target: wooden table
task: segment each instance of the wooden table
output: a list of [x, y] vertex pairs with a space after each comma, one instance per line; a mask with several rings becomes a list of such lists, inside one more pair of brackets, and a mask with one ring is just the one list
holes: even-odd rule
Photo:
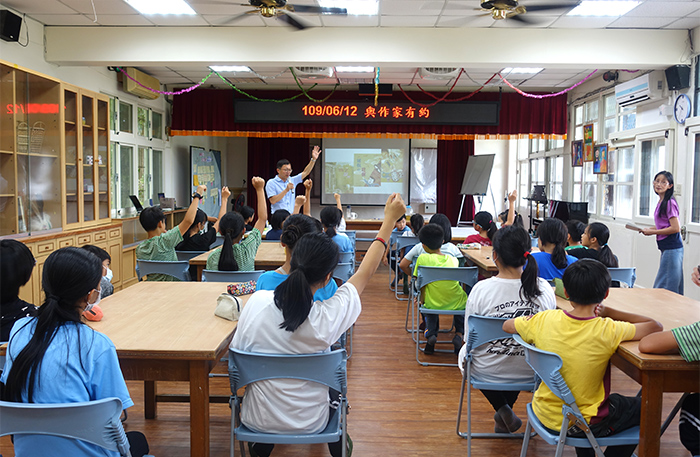
[[[659, 457], [660, 449], [660, 433], [663, 396], [663, 392], [697, 392], [700, 385], [700, 362], [687, 363], [678, 355], [657, 355], [639, 353], [637, 341], [623, 342], [611, 359], [612, 363], [642, 386], [642, 396], [640, 442], [637, 454], [640, 457]], [[604, 304], [616, 309], [652, 317], [660, 322], [666, 330], [700, 321], [700, 302], [663, 289], [623, 288], [612, 288]], [[571, 309], [570, 302], [557, 296], [557, 306], [563, 309]]]
[[498, 273], [498, 269], [492, 257], [492, 246], [482, 246], [481, 249], [464, 249], [460, 248], [460, 252], [464, 255], [469, 264], [477, 266], [479, 270], [479, 274], [485, 277], [489, 277]]
[[[278, 242], [262, 242], [259, 247], [255, 259], [255, 268], [261, 270], [273, 270], [283, 265], [286, 260], [285, 248]], [[208, 257], [213, 250], [211, 250], [189, 260], [190, 265], [196, 266], [197, 272], [196, 280], [201, 282], [202, 272], [205, 269]]]
[[[205, 457], [209, 455], [210, 444], [209, 429], [209, 373], [227, 350], [237, 323], [214, 316], [217, 296], [226, 290], [224, 283], [167, 282], [141, 282], [102, 300], [101, 304], [104, 314], [102, 322], [88, 322], [92, 328], [107, 335], [115, 345], [125, 380], [145, 380], [145, 417], [150, 420], [156, 417], [158, 400], [166, 400], [165, 396], [157, 396], [156, 381], [184, 381], [189, 382], [191, 456]], [[242, 304], [248, 297], [242, 296]]]

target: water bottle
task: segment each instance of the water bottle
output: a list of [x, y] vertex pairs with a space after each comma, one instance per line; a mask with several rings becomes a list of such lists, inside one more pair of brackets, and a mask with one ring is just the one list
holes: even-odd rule
[[410, 216], [414, 214], [413, 210], [412, 209], [411, 205], [407, 205], [406, 208], [406, 216]]
[[351, 205], [347, 205], [346, 216], [346, 220], [350, 220], [352, 212]]

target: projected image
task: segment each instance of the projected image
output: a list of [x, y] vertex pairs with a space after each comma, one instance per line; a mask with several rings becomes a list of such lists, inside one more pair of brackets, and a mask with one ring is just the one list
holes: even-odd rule
[[409, 177], [408, 166], [410, 154], [410, 145], [408, 140], [390, 139], [326, 139], [324, 143], [323, 152], [321, 158], [323, 170], [322, 197], [322, 204], [335, 204], [333, 194], [340, 194], [343, 204], [383, 205], [391, 193], [400, 193], [406, 198], [408, 197]]

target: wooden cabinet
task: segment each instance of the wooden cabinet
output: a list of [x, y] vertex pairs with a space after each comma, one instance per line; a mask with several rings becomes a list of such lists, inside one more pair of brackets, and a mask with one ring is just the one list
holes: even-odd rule
[[110, 203], [109, 180], [110, 173], [109, 154], [109, 101], [108, 97], [73, 86], [62, 84], [63, 126], [63, 139], [65, 151], [63, 166], [63, 178], [66, 200], [64, 211], [64, 227], [69, 228], [82, 227], [103, 223], [110, 218]]
[[20, 289], [20, 297], [25, 300], [36, 305], [43, 304], [43, 295], [41, 289], [41, 279], [44, 262], [49, 255], [56, 250], [64, 247], [73, 246], [80, 247], [86, 244], [93, 244], [106, 250], [111, 256], [111, 268], [114, 274], [112, 280], [115, 290], [120, 290], [122, 286], [122, 233], [120, 221], [110, 224], [92, 228], [87, 228], [65, 233], [56, 233], [40, 236], [34, 236], [18, 239], [26, 244], [36, 259], [36, 265], [29, 282]]

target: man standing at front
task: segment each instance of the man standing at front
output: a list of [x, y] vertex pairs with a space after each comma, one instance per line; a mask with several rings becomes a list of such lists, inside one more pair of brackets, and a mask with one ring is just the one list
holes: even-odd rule
[[278, 161], [277, 166], [277, 176], [269, 180], [265, 187], [267, 196], [271, 205], [271, 214], [280, 209], [288, 210], [291, 215], [294, 209], [295, 195], [295, 188], [299, 184], [311, 173], [319, 156], [321, 151], [319, 146], [314, 146], [311, 159], [310, 161], [301, 173], [295, 176], [291, 176], [292, 168], [289, 161], [285, 159]]

